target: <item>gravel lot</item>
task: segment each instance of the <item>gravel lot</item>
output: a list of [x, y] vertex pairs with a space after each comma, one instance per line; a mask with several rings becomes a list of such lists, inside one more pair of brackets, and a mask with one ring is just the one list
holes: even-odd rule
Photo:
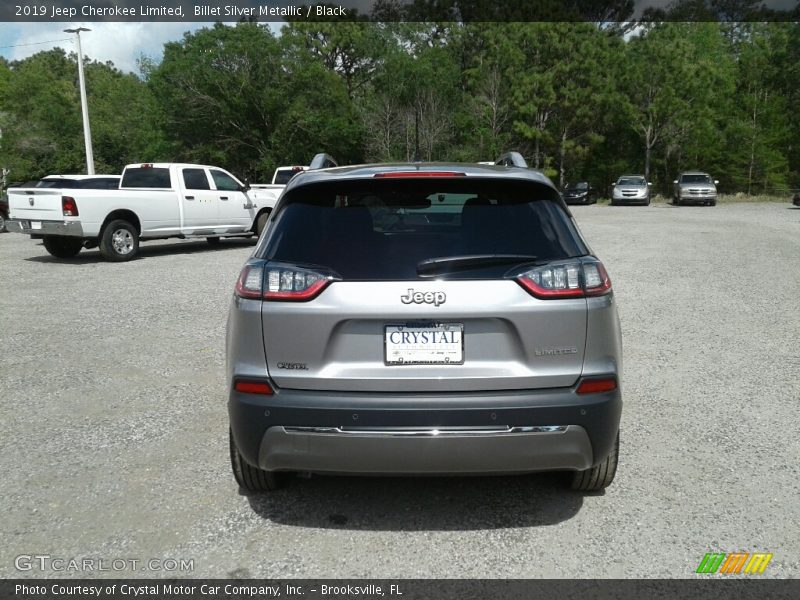
[[95, 249], [65, 263], [52, 259], [38, 242], [16, 234], [0, 235], [0, 473], [0, 577], [79, 575], [52, 571], [17, 572], [13, 561], [19, 554], [46, 554], [59, 558], [194, 559], [193, 572], [124, 570], [116, 576], [271, 577], [690, 577], [706, 551], [768, 551], [775, 555], [764, 576], [800, 578], [800, 419], [798, 415], [800, 360], [800, 210], [781, 204], [734, 204], [714, 207], [574, 207], [582, 231], [611, 272], [620, 308], [625, 347], [624, 400], [621, 464], [617, 479], [605, 494], [585, 496], [563, 490], [558, 475], [457, 479], [300, 479], [273, 496], [249, 498], [239, 494], [229, 470], [223, 361], [225, 319], [237, 272], [254, 247], [251, 241], [226, 241], [216, 250], [201, 242], [153, 242], [143, 245], [141, 258], [125, 265], [103, 262]]

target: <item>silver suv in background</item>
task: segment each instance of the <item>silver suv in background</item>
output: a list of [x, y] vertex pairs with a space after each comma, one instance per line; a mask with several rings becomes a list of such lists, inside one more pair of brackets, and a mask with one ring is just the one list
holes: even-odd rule
[[314, 165], [332, 163], [323, 155], [314, 159], [312, 169], [291, 178], [253, 254], [239, 274], [229, 313], [226, 350], [231, 463], [236, 482], [248, 492], [276, 489], [290, 472], [412, 475], [525, 473], [548, 470], [571, 471], [572, 488], [597, 491], [612, 483], [617, 467], [621, 407], [621, 338], [615, 300], [607, 271], [582, 237], [568, 209], [549, 178], [527, 168], [521, 156], [513, 152], [492, 165], [410, 163], [314, 169]]
[[616, 182], [612, 184], [613, 189], [612, 192], [611, 205], [614, 206], [622, 204], [641, 204], [646, 206], [650, 204], [650, 190], [652, 183], [647, 182], [643, 175], [623, 175]]
[[693, 171], [681, 173], [675, 181], [674, 179], [673, 202], [676, 206], [683, 204], [692, 203], [703, 204], [709, 206], [715, 206], [717, 198], [717, 190], [715, 186], [719, 184], [719, 180], [713, 180], [710, 175], [706, 173]]

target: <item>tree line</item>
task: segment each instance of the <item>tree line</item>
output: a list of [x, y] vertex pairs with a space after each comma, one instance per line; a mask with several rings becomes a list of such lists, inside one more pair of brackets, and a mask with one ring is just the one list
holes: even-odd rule
[[[800, 24], [739, 22], [643, 23], [632, 30], [615, 24], [553, 23], [365, 22], [286, 23], [278, 36], [266, 25], [250, 22], [199, 29], [165, 45], [161, 61], [141, 59], [139, 74], [123, 73], [108, 62], [86, 60], [87, 89], [97, 172], [117, 173], [129, 162], [181, 161], [217, 164], [253, 182], [268, 180], [277, 165], [306, 164], [319, 150], [334, 155], [342, 163], [412, 160], [418, 151], [422, 160], [490, 161], [506, 150], [517, 150], [558, 184], [585, 179], [604, 189], [622, 173], [643, 173], [665, 194], [679, 171], [696, 168], [714, 174], [724, 192], [781, 193], [800, 187]], [[75, 55], [56, 49], [11, 62], [0, 59], [0, 167], [10, 170], [9, 179], [18, 182], [51, 173], [81, 173], [85, 167]]]

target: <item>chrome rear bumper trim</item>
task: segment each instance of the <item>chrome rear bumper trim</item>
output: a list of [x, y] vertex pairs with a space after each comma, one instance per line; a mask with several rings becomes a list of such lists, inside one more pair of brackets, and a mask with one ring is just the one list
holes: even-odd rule
[[491, 427], [458, 427], [436, 428], [387, 428], [381, 429], [371, 428], [335, 427], [284, 426], [286, 433], [291, 434], [316, 434], [403, 437], [441, 437], [454, 436], [461, 437], [473, 435], [481, 436], [496, 435], [543, 433], [561, 433], [567, 430], [567, 425], [555, 425], [551, 426], [523, 426]]

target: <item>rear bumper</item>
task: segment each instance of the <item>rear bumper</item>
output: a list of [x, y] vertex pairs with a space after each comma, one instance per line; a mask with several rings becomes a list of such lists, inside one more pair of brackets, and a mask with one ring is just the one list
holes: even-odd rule
[[[27, 219], [11, 219], [6, 222], [7, 230], [11, 232], [39, 235], [54, 235], [78, 237], [84, 237], [82, 226], [80, 221], [58, 221], [46, 220], [42, 221]], [[38, 223], [39, 227], [34, 228], [33, 225]]]
[[294, 390], [277, 390], [271, 397], [230, 392], [229, 411], [233, 438], [246, 461], [263, 469], [362, 474], [522, 473], [549, 470], [583, 470], [601, 461], [610, 453], [618, 431], [622, 404], [620, 391], [578, 396], [573, 388], [493, 392], [423, 394], [318, 392]]

